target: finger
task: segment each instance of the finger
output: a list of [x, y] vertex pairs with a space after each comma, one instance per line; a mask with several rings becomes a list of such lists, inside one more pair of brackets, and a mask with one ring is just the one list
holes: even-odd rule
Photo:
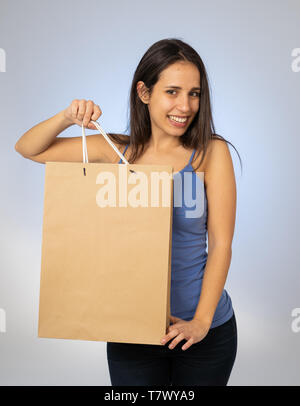
[[191, 338], [182, 346], [182, 350], [186, 350], [191, 347], [191, 346], [194, 342], [193, 338]]
[[73, 102], [71, 108], [72, 112], [72, 116], [75, 120], [76, 119], [78, 111], [79, 105], [78, 100], [77, 100]]
[[87, 103], [86, 107], [86, 111], [83, 118], [83, 126], [86, 127], [90, 121], [91, 117], [93, 113], [94, 108], [94, 104], [93, 102], [89, 100]]
[[171, 324], [172, 325], [168, 327], [169, 332], [170, 331], [174, 330], [174, 328], [178, 328], [182, 326], [182, 324], [178, 322], [175, 322], [177, 323]]
[[166, 335], [165, 335], [161, 341], [162, 344], [164, 344], [169, 341], [177, 335], [178, 335], [179, 331], [175, 329], [173, 330]]
[[81, 120], [83, 119], [86, 107], [86, 101], [84, 100], [80, 100], [79, 103], [79, 107], [78, 111], [77, 118], [79, 121], [83, 121]]
[[185, 337], [183, 333], [180, 333], [171, 343], [169, 346], [169, 349], [173, 349], [180, 341], [182, 341]]
[[102, 114], [102, 112], [99, 106], [100, 105], [94, 105], [94, 110], [93, 114], [91, 118], [91, 120], [96, 121], [97, 121], [97, 120]]
[[177, 322], [174, 324], [169, 326], [168, 328], [168, 332], [170, 332], [174, 330], [175, 329], [177, 329], [179, 332], [183, 326], [183, 324], [179, 322]]

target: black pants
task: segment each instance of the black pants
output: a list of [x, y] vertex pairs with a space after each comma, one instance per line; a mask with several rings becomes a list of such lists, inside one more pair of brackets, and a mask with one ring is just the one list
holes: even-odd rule
[[112, 386], [188, 385], [195, 386], [226, 386], [229, 379], [236, 356], [237, 348], [237, 331], [235, 315], [233, 314], [232, 318], [220, 326], [210, 329], [206, 337], [201, 341], [193, 345], [184, 351], [181, 348], [187, 340], [180, 341], [173, 350], [169, 349], [168, 345], [171, 341], [163, 346], [153, 345], [118, 343], [107, 342], [107, 354], [110, 377]]

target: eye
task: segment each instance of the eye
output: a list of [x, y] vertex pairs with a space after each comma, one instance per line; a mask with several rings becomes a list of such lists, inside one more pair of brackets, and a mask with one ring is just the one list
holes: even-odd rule
[[167, 90], [166, 93], [171, 94], [170, 92], [177, 92], [174, 90]]
[[[191, 92], [191, 94], [195, 97], [200, 97], [200, 93], [198, 92]], [[170, 90], [167, 90], [166, 93], [173, 95], [175, 94], [171, 92], [176, 92], [176, 90], [172, 90], [174, 89]]]

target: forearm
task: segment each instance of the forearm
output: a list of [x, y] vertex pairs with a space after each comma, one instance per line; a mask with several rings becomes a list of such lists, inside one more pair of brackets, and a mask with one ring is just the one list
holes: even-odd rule
[[231, 260], [232, 252], [231, 247], [225, 246], [217, 246], [209, 250], [204, 274], [199, 302], [193, 318], [204, 321], [210, 326], [212, 322], [214, 314], [224, 288]]
[[32, 156], [40, 153], [46, 150], [54, 141], [57, 136], [64, 130], [73, 124], [64, 117], [64, 111], [61, 111], [52, 117], [36, 125], [29, 130], [19, 139], [15, 145], [15, 150], [24, 156]]

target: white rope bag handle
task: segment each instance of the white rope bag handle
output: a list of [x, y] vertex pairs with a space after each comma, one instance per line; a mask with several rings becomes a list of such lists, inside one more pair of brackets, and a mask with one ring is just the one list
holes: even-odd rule
[[[106, 133], [101, 127], [98, 123], [97, 121], [89, 121], [95, 125], [95, 126], [104, 137], [106, 140], [120, 157], [124, 163], [128, 165], [129, 163], [123, 155], [114, 144], [110, 139]], [[82, 122], [82, 137], [83, 157], [83, 163], [88, 163], [88, 157], [86, 139], [85, 130]]]

